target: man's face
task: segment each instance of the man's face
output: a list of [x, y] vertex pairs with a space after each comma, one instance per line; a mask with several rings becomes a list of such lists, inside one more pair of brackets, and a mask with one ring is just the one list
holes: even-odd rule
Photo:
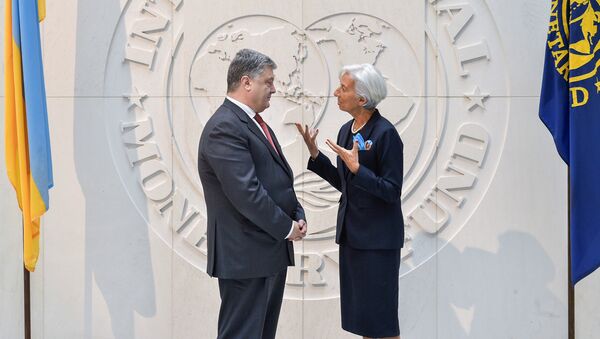
[[251, 105], [249, 105], [256, 113], [260, 113], [270, 106], [269, 102], [272, 94], [276, 92], [274, 85], [274, 74], [272, 68], [268, 67], [263, 70], [261, 74], [254, 79], [250, 79], [250, 85], [249, 98], [251, 102]]

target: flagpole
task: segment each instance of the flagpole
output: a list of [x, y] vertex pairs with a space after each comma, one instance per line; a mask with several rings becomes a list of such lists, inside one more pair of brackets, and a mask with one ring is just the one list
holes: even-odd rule
[[24, 297], [24, 339], [31, 339], [31, 323], [30, 300], [30, 272], [23, 265]]
[[568, 339], [575, 339], [575, 309], [574, 292], [574, 288], [572, 278], [571, 255], [571, 201], [570, 168], [568, 168], [568, 234], [568, 297]]
[[[23, 295], [24, 317], [24, 339], [31, 339], [31, 318], [30, 295], [30, 273], [27, 269], [24, 264], [24, 259], [23, 262], [23, 290], [24, 294]], [[25, 235], [24, 228], [24, 223], [22, 220], [23, 240], [22, 242], [23, 246], [23, 256], [25, 252], [24, 249], [24, 239]]]

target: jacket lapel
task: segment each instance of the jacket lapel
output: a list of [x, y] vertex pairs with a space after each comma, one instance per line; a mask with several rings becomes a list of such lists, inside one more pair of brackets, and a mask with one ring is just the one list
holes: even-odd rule
[[376, 109], [369, 120], [364, 127], [360, 130], [360, 134], [361, 134], [365, 141], [369, 140], [371, 134], [377, 121], [379, 120], [381, 116], [377, 109]]
[[275, 150], [271, 145], [266, 137], [256, 124], [252, 121], [250, 121], [251, 118], [238, 106], [229, 100], [225, 98], [224, 104], [232, 110], [238, 117], [242, 121], [246, 123], [249, 129], [267, 148], [271, 154], [275, 161], [279, 163], [287, 174], [292, 178], [292, 173], [289, 166], [283, 157], [283, 154], [279, 145], [276, 139], [274, 132], [268, 127], [270, 132], [278, 151], [281, 156], [278, 155]]
[[[271, 128], [267, 125], [268, 128], [270, 132], [271, 136], [279, 154], [280, 155], [276, 157], [284, 164], [284, 168], [289, 177], [293, 179], [293, 173], [291, 168], [285, 157], [280, 145], [275, 134]], [[268, 146], [272, 149], [270, 145]]]
[[[368, 140], [372, 132], [377, 121], [381, 116], [377, 109], [376, 109], [369, 120], [365, 125], [359, 132], [362, 136], [365, 141]], [[340, 132], [340, 139], [338, 139], [338, 145], [346, 148], [346, 143], [349, 139], [349, 136], [351, 132], [352, 122], [350, 122], [343, 126]], [[344, 178], [347, 178], [349, 176], [350, 172], [347, 167], [343, 161], [339, 161], [343, 169]], [[353, 146], [351, 142], [350, 147]]]

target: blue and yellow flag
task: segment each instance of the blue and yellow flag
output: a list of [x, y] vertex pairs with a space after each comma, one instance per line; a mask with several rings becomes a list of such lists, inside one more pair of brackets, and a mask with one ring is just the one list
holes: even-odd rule
[[48, 191], [53, 185], [49, 134], [40, 40], [39, 23], [45, 16], [45, 0], [6, 0], [5, 7], [5, 130], [6, 163], [9, 180], [15, 189], [19, 206], [23, 213], [23, 254], [25, 267], [30, 271], [34, 271], [39, 253], [40, 218], [49, 207]]
[[578, 282], [600, 266], [600, 218], [596, 215], [600, 208], [600, 77], [597, 70], [600, 66], [600, 0], [552, 0], [542, 88], [540, 104], [540, 117], [552, 134], [558, 151], [563, 160], [569, 165], [570, 177], [571, 267], [573, 284]]

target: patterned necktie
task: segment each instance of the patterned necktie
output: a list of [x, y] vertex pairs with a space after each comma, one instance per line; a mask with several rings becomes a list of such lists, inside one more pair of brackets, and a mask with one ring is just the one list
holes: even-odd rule
[[273, 148], [278, 155], [279, 155], [272, 138], [266, 123], [265, 122], [261, 116], [257, 113], [254, 117], [254, 119], [258, 122], [262, 129], [266, 137]]

